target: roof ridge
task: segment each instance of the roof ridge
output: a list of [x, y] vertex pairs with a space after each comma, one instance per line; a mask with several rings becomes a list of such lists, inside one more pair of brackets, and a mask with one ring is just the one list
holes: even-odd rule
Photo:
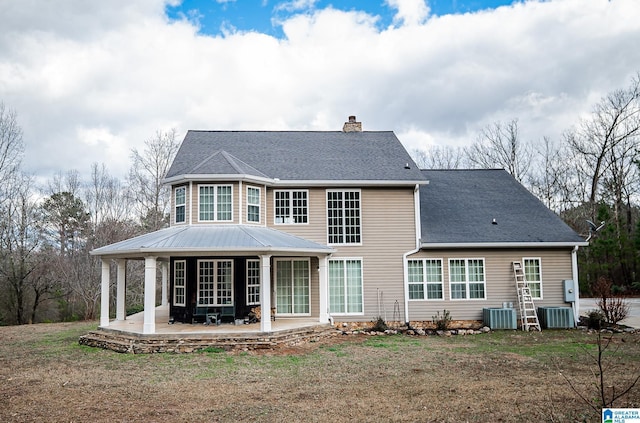
[[203, 166], [203, 165], [214, 157], [222, 152], [222, 150], [216, 150], [215, 152], [208, 156], [204, 159], [198, 164], [191, 169], [191, 172], [193, 172], [200, 167]]
[[262, 172], [251, 165], [238, 158], [232, 154], [224, 150], [220, 150], [221, 154], [234, 169], [240, 174], [246, 173], [244, 169], [236, 162], [238, 162], [247, 167], [253, 170], [257, 173], [260, 175], [253, 175], [256, 176], [262, 176], [267, 177], [267, 175]]

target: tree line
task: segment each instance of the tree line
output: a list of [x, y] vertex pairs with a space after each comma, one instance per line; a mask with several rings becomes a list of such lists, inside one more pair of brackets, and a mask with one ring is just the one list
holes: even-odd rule
[[[130, 156], [131, 167], [124, 181], [112, 176], [104, 164], [93, 163], [88, 179], [83, 180], [76, 169], [54, 175], [44, 186], [36, 186], [33, 177], [22, 170], [24, 147], [21, 130], [16, 113], [0, 102], [0, 230], [0, 325], [85, 319], [95, 319], [99, 310], [101, 270], [100, 260], [89, 253], [93, 249], [168, 226], [170, 191], [161, 183], [179, 146], [175, 130], [159, 132], [146, 141], [143, 151], [133, 149]], [[127, 303], [138, 309], [143, 302], [143, 264], [128, 260]]]
[[[161, 183], [179, 146], [175, 130], [159, 131], [145, 142], [143, 151], [132, 150], [130, 155], [131, 167], [124, 181], [112, 176], [104, 164], [93, 163], [89, 178], [83, 180], [75, 169], [56, 174], [43, 186], [36, 186], [33, 177], [22, 170], [24, 144], [16, 113], [0, 102], [0, 261], [0, 325], [96, 318], [99, 309], [101, 262], [89, 252], [96, 248], [168, 226], [170, 191]], [[640, 292], [637, 273], [640, 262], [640, 115], [640, 72], [627, 87], [612, 91], [593, 106], [592, 113], [579, 121], [556, 142], [546, 137], [535, 142], [522, 140], [517, 119], [494, 123], [482, 129], [469, 147], [431, 147], [410, 152], [420, 167], [429, 169], [504, 168], [574, 229], [590, 240], [590, 246], [579, 251], [580, 286], [582, 295], [591, 295], [594, 286], [602, 286], [603, 277], [616, 293]], [[143, 263], [129, 260], [126, 303], [136, 311], [143, 303]]]
[[590, 246], [579, 251], [580, 286], [582, 295], [592, 295], [594, 287], [599, 278], [605, 278], [615, 294], [628, 294], [640, 292], [640, 280], [637, 274], [640, 263], [640, 73], [636, 73], [627, 87], [613, 90], [593, 106], [591, 113], [563, 133], [561, 139], [555, 141], [546, 137], [535, 142], [522, 140], [517, 118], [504, 122], [496, 122], [482, 129], [473, 144], [467, 147], [431, 147], [426, 150], [413, 150], [412, 154], [418, 165], [428, 169], [504, 168], [576, 231], [590, 240]]

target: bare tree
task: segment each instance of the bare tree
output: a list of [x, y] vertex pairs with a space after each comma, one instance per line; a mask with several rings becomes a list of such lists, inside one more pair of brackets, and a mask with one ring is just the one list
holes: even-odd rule
[[7, 294], [5, 306], [12, 312], [12, 322], [19, 324], [30, 323], [34, 321], [38, 307], [55, 292], [55, 287], [44, 275], [45, 264], [44, 257], [40, 252], [42, 240], [39, 209], [33, 196], [31, 178], [24, 175], [18, 176], [13, 174], [13, 179], [16, 183], [4, 208], [5, 222], [0, 228], [0, 282]]
[[566, 135], [567, 143], [579, 160], [583, 161], [584, 165], [579, 167], [588, 181], [587, 200], [591, 205], [595, 205], [598, 199], [599, 190], [604, 187], [603, 179], [608, 180], [610, 191], [616, 201], [622, 202], [624, 189], [623, 185], [629, 182], [631, 172], [629, 168], [633, 167], [637, 152], [638, 137], [640, 133], [640, 74], [636, 74], [628, 88], [616, 90], [606, 96], [596, 105], [590, 118], [582, 120], [577, 128]]
[[475, 143], [465, 149], [466, 158], [472, 166], [483, 168], [503, 168], [509, 172], [517, 181], [522, 182], [526, 179], [532, 159], [533, 154], [531, 146], [522, 142], [519, 137], [518, 122], [516, 118], [506, 123], [498, 122], [488, 126], [481, 131]]
[[570, 160], [570, 153], [564, 144], [558, 145], [552, 142], [549, 138], [545, 137], [541, 145], [536, 150], [534, 164], [530, 173], [528, 184], [533, 194], [537, 196], [548, 208], [560, 214], [580, 204], [579, 197], [575, 197], [578, 186], [575, 176], [575, 167], [566, 165]]
[[96, 162], [92, 166], [90, 180], [88, 184], [86, 184], [84, 197], [91, 217], [92, 226], [95, 230], [101, 222], [114, 222], [127, 220], [133, 217], [130, 210], [130, 199], [125, 188], [120, 181], [120, 180], [110, 175], [104, 164], [100, 166]]
[[0, 181], [3, 181], [0, 185], [0, 207], [6, 201], [9, 196], [6, 191], [11, 185], [11, 179], [17, 174], [20, 167], [24, 148], [22, 136], [22, 130], [17, 121], [16, 111], [6, 110], [4, 103], [0, 102]]
[[176, 131], [173, 129], [167, 132], [158, 131], [154, 138], [145, 141], [145, 150], [141, 153], [134, 148], [131, 155], [132, 165], [129, 174], [129, 186], [132, 199], [144, 228], [151, 231], [159, 229], [166, 225], [170, 202], [170, 189], [164, 186], [162, 182], [179, 147], [179, 143], [176, 139]]
[[458, 169], [462, 167], [464, 162], [464, 150], [460, 148], [445, 146], [431, 146], [426, 149], [413, 149], [411, 155], [418, 166], [422, 169]]

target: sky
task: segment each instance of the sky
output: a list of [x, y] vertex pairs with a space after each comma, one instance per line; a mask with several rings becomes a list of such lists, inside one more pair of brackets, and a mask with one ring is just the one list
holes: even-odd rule
[[636, 0], [549, 0], [545, 1], [475, 0], [255, 0], [0, 0], [0, 102], [16, 113], [25, 145], [23, 169], [42, 181], [73, 169], [87, 176], [93, 163], [104, 164], [113, 176], [124, 177], [129, 168], [131, 149], [144, 150], [144, 142], [160, 131], [176, 130], [181, 140], [188, 129], [235, 130], [340, 130], [348, 115], [356, 115], [365, 130], [393, 130], [407, 149], [441, 146], [457, 147], [473, 144], [482, 128], [496, 122], [518, 119], [521, 139], [537, 145], [545, 137], [557, 142], [608, 93], [628, 86], [640, 69], [640, 3]]

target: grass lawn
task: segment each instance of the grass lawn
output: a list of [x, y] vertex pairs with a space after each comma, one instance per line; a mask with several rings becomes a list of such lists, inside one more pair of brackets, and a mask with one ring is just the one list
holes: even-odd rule
[[[368, 336], [364, 335], [338, 336], [328, 341], [277, 350], [253, 352], [226, 352], [216, 349], [190, 354], [127, 355], [78, 345], [78, 337], [96, 327], [96, 323], [62, 323], [0, 328], [0, 422], [168, 421], [187, 422], [241, 421], [368, 422], [414, 421], [419, 422], [600, 421], [600, 417], [570, 388], [566, 378], [587, 398], [596, 398], [596, 366], [592, 357], [597, 351], [597, 334], [574, 330], [560, 330], [531, 333], [499, 331], [488, 334], [452, 337]], [[621, 390], [640, 372], [640, 334], [616, 334], [605, 359], [609, 367], [605, 374], [607, 390]], [[639, 383], [629, 394], [613, 405], [617, 407], [640, 407], [640, 387]]]

